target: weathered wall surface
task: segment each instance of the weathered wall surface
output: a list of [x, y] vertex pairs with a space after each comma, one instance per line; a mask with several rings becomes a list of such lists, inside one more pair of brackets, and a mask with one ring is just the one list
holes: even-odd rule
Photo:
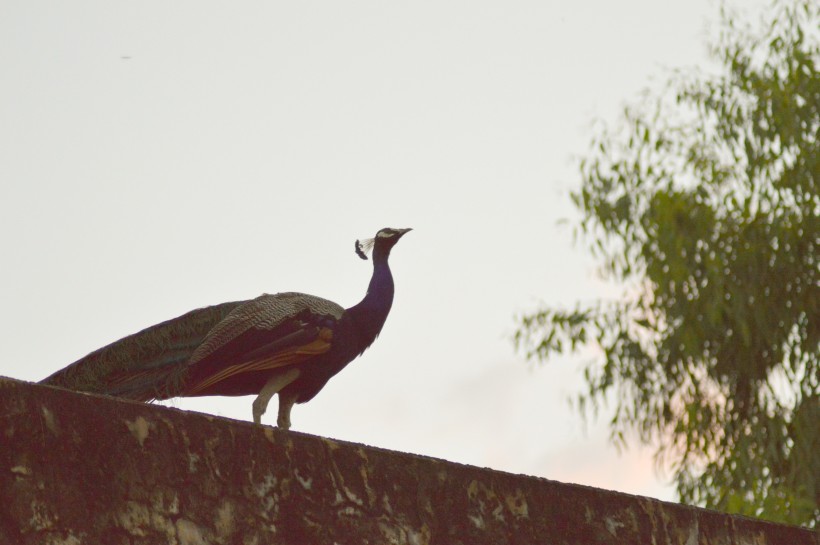
[[290, 432], [156, 406], [121, 401], [0, 378], [0, 544], [299, 544], [510, 544], [819, 545], [820, 540], [813, 532], [597, 489], [493, 471]]

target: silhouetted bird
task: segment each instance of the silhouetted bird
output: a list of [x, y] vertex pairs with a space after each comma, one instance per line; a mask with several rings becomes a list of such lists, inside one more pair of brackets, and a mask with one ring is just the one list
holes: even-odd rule
[[182, 396], [233, 396], [259, 394], [253, 404], [253, 419], [259, 424], [273, 395], [279, 394], [278, 426], [288, 430], [292, 405], [311, 400], [330, 379], [369, 347], [380, 333], [392, 305], [394, 285], [388, 262], [391, 249], [409, 229], [380, 229], [375, 238], [355, 242], [356, 253], [364, 259], [372, 249], [373, 271], [366, 296], [349, 310], [322, 298], [299, 293], [266, 294], [252, 300], [226, 303], [193, 311], [120, 340], [96, 351], [45, 379], [42, 383], [144, 401]]

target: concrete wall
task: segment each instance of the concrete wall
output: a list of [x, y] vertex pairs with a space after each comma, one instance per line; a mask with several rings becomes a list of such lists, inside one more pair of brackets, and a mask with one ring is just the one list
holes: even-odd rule
[[694, 545], [698, 544], [819, 545], [820, 540], [814, 532], [599, 489], [510, 474], [421, 457], [161, 407], [72, 392], [0, 378], [0, 544], [321, 544], [621, 544]]

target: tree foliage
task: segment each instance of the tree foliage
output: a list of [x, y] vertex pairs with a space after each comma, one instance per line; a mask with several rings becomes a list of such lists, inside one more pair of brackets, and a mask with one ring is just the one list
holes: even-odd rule
[[721, 68], [718, 73], [675, 73], [661, 93], [647, 94], [639, 104], [626, 108], [618, 127], [597, 131], [590, 153], [580, 163], [582, 186], [572, 197], [582, 216], [577, 229], [607, 276], [624, 286], [623, 298], [564, 309], [544, 308], [521, 318], [515, 341], [530, 357], [540, 359], [591, 344], [602, 354], [585, 366], [586, 388], [579, 398], [581, 410], [595, 409], [608, 399], [615, 404], [610, 433], [620, 445], [634, 431], [641, 442], [657, 446], [658, 462], [672, 469], [681, 501], [796, 524], [815, 526], [820, 512], [820, 281], [817, 258], [820, 235], [819, 153], [820, 109], [820, 5], [809, 0], [795, 2], [775, 2], [758, 26], [745, 24], [725, 9], [711, 51]]

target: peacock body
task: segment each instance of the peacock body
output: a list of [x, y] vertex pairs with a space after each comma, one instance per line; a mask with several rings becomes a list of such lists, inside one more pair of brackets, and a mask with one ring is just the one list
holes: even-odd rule
[[356, 242], [356, 253], [365, 260], [372, 249], [373, 271], [366, 295], [358, 304], [346, 309], [331, 301], [311, 295], [293, 292], [263, 295], [251, 300], [232, 302], [195, 310], [127, 337], [100, 349], [48, 377], [43, 383], [76, 390], [106, 394], [140, 401], [211, 395], [236, 396], [258, 394], [253, 406], [254, 421], [259, 424], [273, 395], [279, 394], [278, 426], [290, 428], [290, 414], [293, 404], [310, 401], [329, 380], [368, 348], [380, 333], [392, 306], [395, 286], [388, 262], [391, 249], [409, 229], [384, 228], [372, 239]]

